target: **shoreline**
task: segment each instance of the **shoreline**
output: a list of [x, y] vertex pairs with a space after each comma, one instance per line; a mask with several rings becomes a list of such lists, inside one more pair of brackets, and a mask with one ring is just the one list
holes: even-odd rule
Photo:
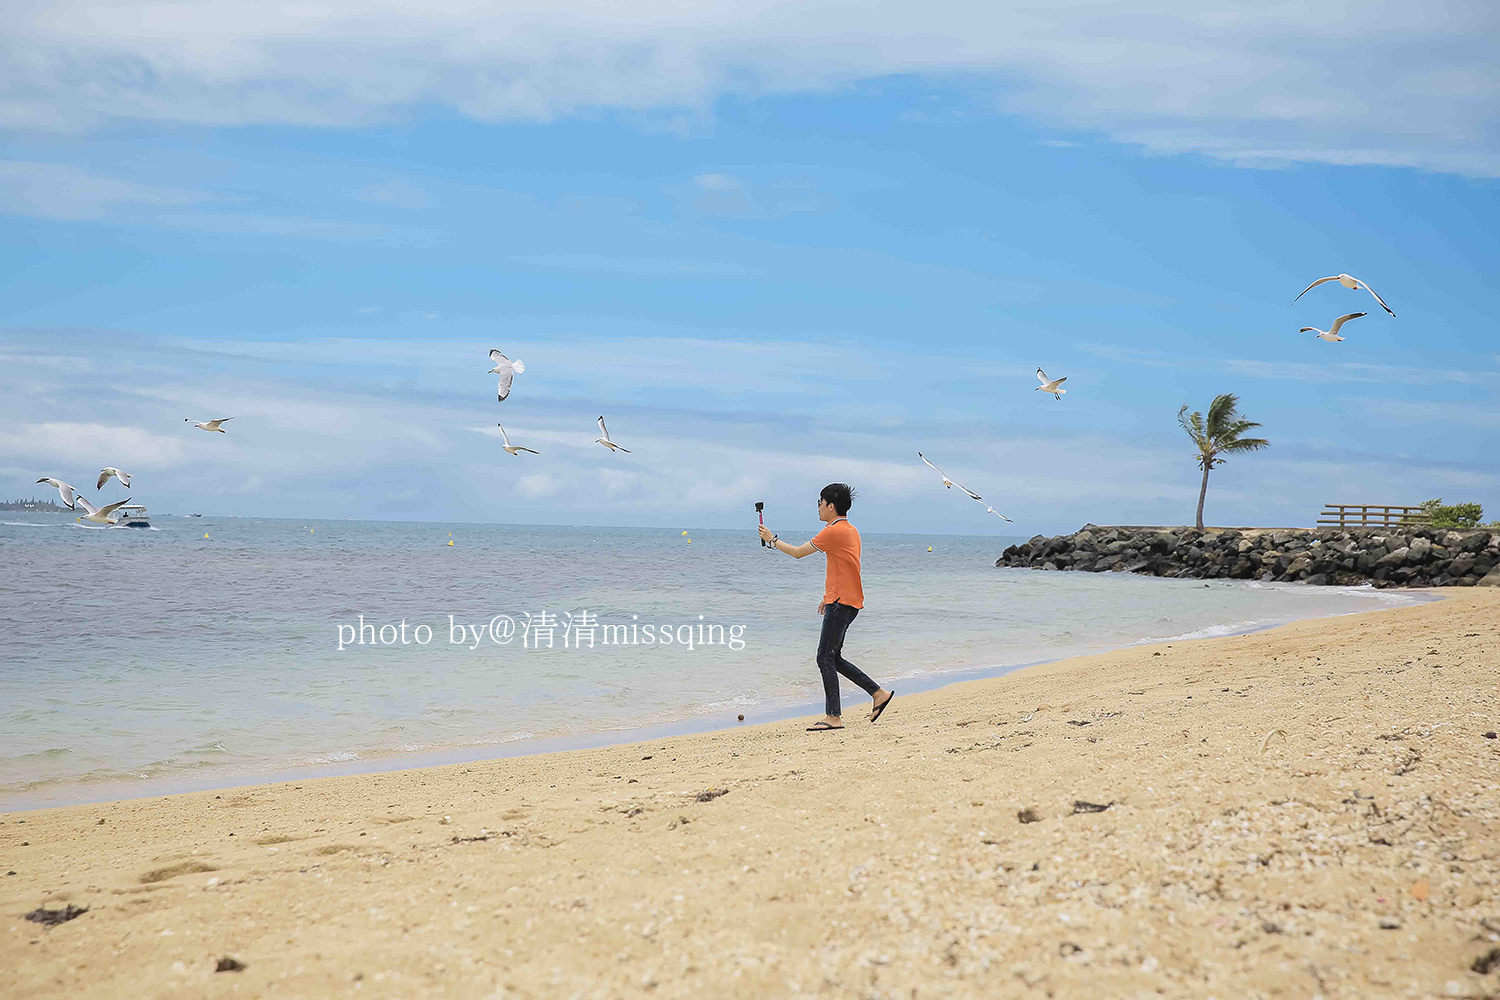
[[[898, 698], [876, 726], [850, 716], [846, 733], [812, 734], [782, 722], [566, 753], [44, 810], [0, 818], [0, 909], [13, 917], [0, 945], [12, 995], [205, 996], [541, 997], [988, 996], [1488, 996], [1499, 983], [1482, 958], [1500, 945], [1500, 689], [1491, 664], [1500, 633], [1500, 592], [1468, 588], [1422, 604], [1292, 623], [1245, 635], [1159, 643], [1063, 660]], [[77, 918], [45, 929], [18, 916], [39, 907], [87, 907]], [[216, 973], [226, 956], [244, 968]]]
[[[1480, 959], [1500, 943], [1494, 911], [1500, 900], [1500, 692], [1491, 663], [1500, 634], [1500, 592], [1468, 589], [1422, 604], [1299, 622], [1233, 637], [1175, 641], [1062, 660], [899, 698], [875, 726], [851, 716], [847, 732], [815, 735], [783, 722], [564, 753], [53, 809], [0, 817], [0, 906], [12, 918], [0, 946], [11, 995], [230, 996], [518, 997], [875, 996], [1304, 996], [1488, 995], [1497, 984]], [[19, 914], [86, 906], [77, 918], [44, 929]], [[226, 956], [245, 969], [214, 972]]]
[[[561, 736], [521, 739], [414, 753], [402, 753], [200, 777], [183, 775], [170, 778], [108, 779], [92, 782], [76, 781], [47, 786], [80, 793], [50, 798], [28, 791], [0, 793], [0, 817], [35, 811], [330, 778], [360, 776], [613, 747], [667, 738], [729, 732], [752, 726], [786, 721], [804, 715], [822, 715], [820, 701], [796, 704], [747, 715], [743, 722], [726, 723], [707, 715], [625, 730], [607, 730]], [[1242, 629], [1222, 626], [1230, 630], [1207, 636], [1198, 635], [1204, 628], [1177, 636], [1144, 638], [1127, 644], [1000, 667], [966, 668], [902, 681], [901, 693], [925, 693], [972, 681], [993, 679], [1081, 656], [1103, 655], [1146, 645], [1253, 634], [1300, 622], [1327, 620], [1445, 599], [1447, 592], [1414, 588], [1390, 595], [1411, 603], [1261, 624]]]

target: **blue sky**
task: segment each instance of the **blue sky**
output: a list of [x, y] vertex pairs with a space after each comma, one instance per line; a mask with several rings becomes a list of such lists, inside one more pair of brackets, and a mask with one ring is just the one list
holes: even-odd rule
[[[1214, 524], [1307, 524], [1323, 502], [1479, 501], [1500, 516], [1500, 343], [1489, 306], [1500, 248], [1498, 15], [1481, 4], [1353, 5], [1071, 7], [1047, 13], [1007, 5], [873, 4], [855, 24], [835, 5], [623, 3], [602, 19], [592, 6], [326, 5], [293, 14], [253, 3], [140, 7], [34, 0], [0, 44], [0, 395], [0, 494], [30, 496], [42, 474], [90, 485], [102, 464], [135, 473], [134, 497], [158, 510], [207, 513], [733, 527], [759, 499], [791, 525], [812, 528], [811, 496], [832, 479], [861, 488], [855, 521], [872, 529], [1032, 535], [1095, 522], [1180, 523], [1192, 517], [1199, 477], [1174, 414], [1231, 390], [1274, 445], [1214, 472], [1206, 517]], [[917, 449], [1016, 520], [1010, 527], [938, 484]], [[1366, 294], [1327, 284], [1291, 301], [1312, 278], [1343, 271], [1368, 279], [1398, 313], [1392, 320]], [[488, 348], [527, 362], [507, 402], [495, 402]], [[1366, 309], [1337, 345], [1296, 333]], [[1063, 402], [1033, 391], [1036, 367], [1069, 377]], [[544, 455], [511, 458], [498, 449], [496, 421]], [[592, 445], [599, 413], [630, 456]], [[206, 435], [182, 421], [227, 415], [227, 435]]]

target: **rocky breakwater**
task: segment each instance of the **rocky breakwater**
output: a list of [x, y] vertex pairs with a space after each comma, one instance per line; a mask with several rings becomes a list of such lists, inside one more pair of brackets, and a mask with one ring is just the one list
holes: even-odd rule
[[1199, 531], [1192, 528], [1101, 527], [1090, 524], [1074, 534], [1051, 537], [1037, 535], [1025, 543], [1006, 548], [995, 566], [1058, 570], [1131, 572], [1163, 577], [1200, 579], [1217, 578], [1302, 582], [1315, 585], [1434, 586], [1500, 586], [1500, 531], [1453, 531], [1426, 528], [1337, 530], [1286, 529], [1282, 530], [1236, 529]]

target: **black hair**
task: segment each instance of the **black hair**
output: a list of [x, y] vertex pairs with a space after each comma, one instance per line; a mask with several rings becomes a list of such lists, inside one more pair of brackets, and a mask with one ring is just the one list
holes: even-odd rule
[[839, 516], [846, 516], [856, 494], [852, 487], [842, 483], [833, 483], [824, 487], [820, 494], [821, 499], [831, 504]]

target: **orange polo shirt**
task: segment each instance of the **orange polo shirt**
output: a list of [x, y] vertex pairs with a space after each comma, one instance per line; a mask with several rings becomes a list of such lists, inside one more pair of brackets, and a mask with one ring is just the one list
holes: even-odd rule
[[835, 602], [858, 609], [863, 608], [863, 595], [861, 577], [861, 543], [858, 531], [844, 518], [840, 517], [826, 526], [811, 540], [811, 544], [826, 554], [825, 592], [823, 598], [825, 604]]

